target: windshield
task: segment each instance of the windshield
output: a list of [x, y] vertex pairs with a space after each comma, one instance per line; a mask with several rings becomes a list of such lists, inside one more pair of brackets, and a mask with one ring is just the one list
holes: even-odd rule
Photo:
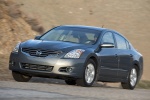
[[98, 36], [98, 32], [100, 32], [95, 30], [82, 28], [77, 28], [61, 27], [57, 27], [59, 28], [55, 28], [49, 31], [40, 38], [40, 40], [51, 41], [56, 41], [71, 42], [81, 44], [95, 44], [95, 41], [96, 43]]

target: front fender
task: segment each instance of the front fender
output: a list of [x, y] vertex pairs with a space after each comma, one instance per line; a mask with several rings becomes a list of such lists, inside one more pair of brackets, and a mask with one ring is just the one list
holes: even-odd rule
[[100, 66], [99, 68], [100, 64], [100, 61], [98, 55], [93, 51], [95, 50], [89, 50], [85, 52], [83, 52], [85, 53], [81, 56], [84, 57], [85, 60], [84, 65], [85, 67], [86, 65], [86, 64], [90, 58], [91, 59], [94, 60], [97, 66], [96, 67], [97, 79], [99, 74], [99, 70]]

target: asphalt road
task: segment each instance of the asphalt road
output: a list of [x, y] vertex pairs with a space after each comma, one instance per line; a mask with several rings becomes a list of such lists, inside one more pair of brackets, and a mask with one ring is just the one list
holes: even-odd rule
[[48, 80], [35, 81], [34, 79], [29, 82], [25, 83], [21, 82], [9, 81], [0, 81], [0, 100], [150, 100], [150, 90], [141, 89], [129, 90], [122, 89], [118, 87], [105, 87], [98, 83], [94, 84], [94, 86], [92, 87], [88, 87], [72, 86], [64, 84], [64, 82], [59, 80], [54, 80], [46, 81]]

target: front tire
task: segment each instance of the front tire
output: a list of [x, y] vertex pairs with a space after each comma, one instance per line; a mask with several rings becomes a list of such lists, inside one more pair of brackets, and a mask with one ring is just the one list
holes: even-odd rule
[[81, 86], [88, 87], [92, 86], [95, 80], [96, 76], [96, 63], [91, 59], [89, 59], [85, 65], [84, 71], [83, 74], [83, 78], [81, 79], [79, 79], [76, 81], [77, 85]]
[[14, 79], [15, 80], [19, 82], [27, 82], [33, 77], [25, 75], [24, 75], [20, 73], [12, 71], [12, 75]]
[[137, 83], [138, 79], [138, 70], [136, 66], [134, 66], [131, 70], [129, 74], [127, 83], [122, 82], [121, 84], [123, 89], [129, 89], [133, 90], [135, 87]]

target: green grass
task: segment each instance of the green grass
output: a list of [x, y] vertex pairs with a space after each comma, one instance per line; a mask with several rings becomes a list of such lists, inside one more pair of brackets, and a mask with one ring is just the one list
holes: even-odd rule
[[145, 80], [141, 80], [137, 85], [136, 87], [138, 88], [149, 89], [150, 89], [150, 81]]

